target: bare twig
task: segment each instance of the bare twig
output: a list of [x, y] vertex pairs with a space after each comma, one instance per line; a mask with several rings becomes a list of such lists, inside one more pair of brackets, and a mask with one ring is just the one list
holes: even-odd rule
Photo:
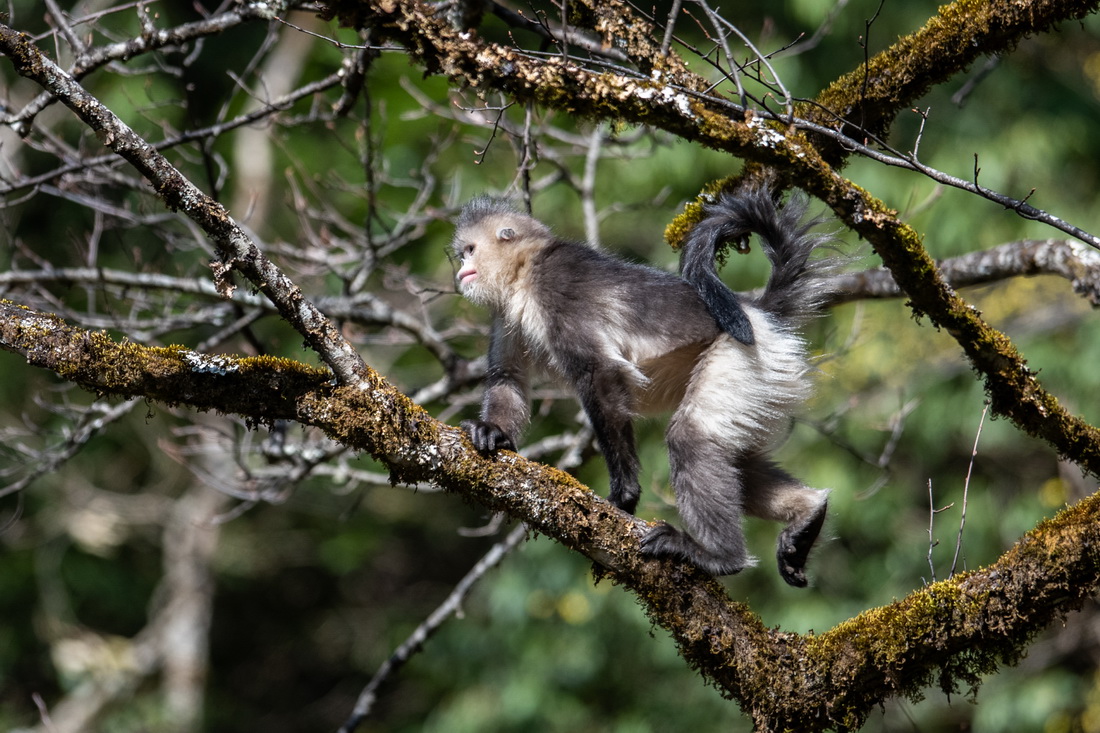
[[962, 539], [965, 526], [968, 500], [969, 487], [981, 433], [988, 410], [988, 403], [983, 409], [976, 433], [966, 477], [964, 482], [962, 504], [959, 528], [957, 533], [955, 550], [951, 567], [950, 576], [955, 574], [961, 550]]
[[[342, 71], [304, 85], [283, 97], [273, 100], [262, 107], [212, 125], [192, 129], [150, 144], [153, 149], [161, 152], [189, 143], [212, 139], [267, 118], [310, 96], [340, 85], [343, 75]], [[117, 163], [120, 158], [112, 154], [85, 158], [78, 158], [43, 173], [22, 177], [10, 183], [6, 182], [0, 184], [0, 194], [7, 194], [38, 186], [76, 172], [92, 169]]]
[[970, 94], [1000, 65], [1001, 58], [998, 54], [989, 57], [978, 71], [957, 91], [951, 96], [951, 102], [959, 106], [964, 106]]
[[660, 50], [660, 55], [663, 56], [667, 55], [670, 49], [675, 30], [675, 24], [682, 7], [682, 0], [673, 0], [667, 18], [665, 30]]
[[[79, 55], [69, 72], [73, 78], [79, 80], [89, 73], [114, 61], [125, 61], [150, 51], [172, 46], [182, 46], [191, 40], [217, 34], [245, 22], [260, 19], [271, 19], [282, 7], [281, 3], [259, 2], [246, 2], [199, 21], [183, 24], [174, 28], [152, 32], [147, 32], [128, 40], [95, 47], [85, 52], [77, 39], [70, 40], [74, 51]], [[20, 111], [1, 120], [0, 124], [11, 125], [19, 135], [26, 135], [36, 115], [56, 100], [55, 95], [45, 92], [36, 97]]]
[[936, 510], [933, 499], [932, 479], [928, 479], [928, 486], [929, 513], [928, 536], [929, 542], [927, 554], [927, 560], [930, 571], [932, 584], [936, 582], [936, 573], [933, 560], [933, 550], [940, 542], [934, 539], [933, 535], [935, 516], [953, 507], [955, 503], [951, 503]]
[[97, 133], [114, 152], [128, 161], [152, 183], [169, 208], [182, 211], [202, 227], [219, 248], [223, 260], [213, 266], [216, 283], [220, 292], [228, 296], [234, 289], [230, 279], [231, 269], [237, 269], [274, 303], [282, 316], [300, 332], [343, 383], [355, 383], [363, 378], [366, 368], [357, 352], [290, 279], [263, 254], [222, 206], [201, 191], [112, 112], [45, 56], [23, 36], [6, 25], [0, 25], [0, 46], [20, 74], [35, 81], [55, 95]]
[[830, 10], [823, 21], [814, 32], [809, 39], [793, 44], [782, 52], [782, 55], [790, 56], [803, 54], [817, 47], [823, 39], [829, 35], [837, 18], [847, 5], [849, 0], [835, 0], [834, 6]]
[[[424, 642], [452, 615], [457, 615], [461, 602], [472, 586], [476, 582], [509, 553], [516, 549], [529, 532], [527, 526], [521, 524], [513, 529], [504, 539], [493, 546], [460, 581], [448, 597], [393, 653], [377, 672], [360, 694], [352, 714], [339, 733], [350, 733], [369, 715], [381, 686], [400, 669], [412, 654], [420, 650]], [[592, 443], [593, 433], [589, 426], [584, 426], [576, 434], [560, 436], [523, 449], [523, 454], [537, 456], [547, 451], [567, 449], [557, 464], [559, 469], [569, 471], [581, 464], [583, 447]], [[498, 513], [489, 524], [489, 528], [497, 528], [503, 522], [504, 516]], [[482, 532], [461, 532], [465, 536], [479, 536]]]
[[490, 12], [512, 27], [523, 29], [562, 46], [569, 45], [583, 50], [589, 54], [609, 59], [618, 62], [625, 62], [629, 60], [627, 56], [617, 49], [606, 45], [588, 35], [578, 31], [575, 27], [542, 18], [538, 21], [532, 20], [498, 2], [488, 2]]
[[521, 524], [514, 528], [506, 537], [491, 548], [458, 583], [444, 602], [401, 644], [381, 666], [360, 694], [349, 718], [339, 729], [339, 733], [352, 733], [370, 714], [381, 686], [407, 662], [411, 657], [442, 625], [450, 616], [459, 612], [461, 604], [475, 583], [502, 560], [506, 555], [527, 537], [527, 527]]
[[[746, 65], [758, 63], [765, 67], [771, 75], [770, 83], [779, 90], [782, 97], [785, 113], [789, 122], [793, 122], [794, 117], [793, 98], [769, 60], [768, 55], [762, 53], [742, 31], [734, 24], [715, 13], [701, 0], [697, 0], [706, 10], [712, 21], [737, 36], [751, 53], [753, 57]], [[729, 58], [731, 72], [737, 68], [733, 59]], [[729, 49], [724, 46], [727, 53]]]
[[106, 426], [128, 414], [140, 402], [136, 400], [127, 400], [115, 405], [98, 405], [91, 408], [81, 418], [77, 426], [55, 445], [32, 457], [23, 466], [23, 475], [18, 479], [0, 487], [0, 498], [22, 491], [44, 475], [54, 472], [64, 463], [80, 452], [93, 437], [101, 432]]
[[928, 481], [929, 520], [928, 529], [928, 542], [927, 561], [929, 566], [931, 582], [936, 582], [936, 576], [933, 558], [933, 551], [938, 542], [934, 540], [933, 534], [934, 522], [936, 511], [934, 505], [932, 483], [931, 477]]
[[[222, 298], [215, 285], [209, 281], [196, 278], [184, 278], [154, 273], [137, 273], [96, 267], [90, 268], [54, 268], [46, 270], [14, 270], [0, 273], [0, 287], [22, 284], [55, 282], [81, 284], [98, 287], [115, 286], [120, 290], [131, 291], [136, 288], [170, 291], [205, 296], [211, 298]], [[450, 365], [458, 358], [450, 344], [428, 323], [409, 312], [393, 307], [372, 293], [363, 291], [350, 296], [322, 296], [315, 300], [317, 308], [330, 317], [366, 325], [394, 327], [411, 335], [444, 365]], [[233, 303], [261, 309], [268, 313], [278, 312], [277, 304], [259, 296], [238, 290], [233, 293]], [[87, 326], [96, 322], [85, 316], [80, 316]], [[202, 313], [199, 318], [209, 320], [210, 316]]]

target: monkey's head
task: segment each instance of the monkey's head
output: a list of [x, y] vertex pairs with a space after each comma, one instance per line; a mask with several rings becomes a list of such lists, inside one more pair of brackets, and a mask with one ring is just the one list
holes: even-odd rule
[[545, 225], [517, 209], [513, 203], [505, 199], [484, 196], [471, 200], [462, 210], [457, 219], [452, 248], [455, 256], [461, 263], [456, 276], [460, 292], [474, 302], [485, 305], [500, 305], [520, 287], [527, 274], [532, 255], [552, 242], [554, 237]]

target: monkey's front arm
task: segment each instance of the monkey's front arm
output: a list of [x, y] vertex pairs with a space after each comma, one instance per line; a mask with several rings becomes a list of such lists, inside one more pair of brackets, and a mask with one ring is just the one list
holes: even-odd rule
[[[573, 344], [571, 349], [558, 349], [558, 362], [565, 378], [573, 386], [593, 428], [596, 438], [609, 470], [611, 503], [628, 512], [634, 513], [640, 496], [640, 486], [638, 482], [639, 462], [635, 447], [632, 420], [634, 412], [633, 396], [626, 376], [614, 362], [599, 355], [594, 346], [589, 349], [583, 344]], [[489, 359], [480, 419], [463, 421], [462, 425], [479, 451], [487, 454], [503, 448], [514, 450], [530, 416], [528, 389], [528, 363], [527, 346], [520, 335], [507, 327], [501, 317], [495, 315], [490, 336]]]
[[500, 449], [515, 449], [520, 436], [529, 422], [530, 414], [528, 387], [528, 364], [522, 337], [506, 327], [501, 317], [495, 314], [492, 322], [486, 379], [480, 419], [463, 421], [460, 426], [466, 430], [474, 445], [480, 452], [488, 454]]

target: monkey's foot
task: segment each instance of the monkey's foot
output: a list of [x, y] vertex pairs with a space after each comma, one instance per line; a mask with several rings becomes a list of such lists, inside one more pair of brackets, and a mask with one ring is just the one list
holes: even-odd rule
[[608, 498], [609, 502], [618, 508], [632, 515], [635, 514], [640, 495], [640, 491], [627, 492], [623, 491], [616, 491], [613, 489]]
[[668, 557], [691, 563], [707, 573], [715, 576], [732, 575], [755, 564], [755, 559], [745, 555], [743, 551], [730, 552], [722, 558], [705, 548], [687, 534], [676, 529], [665, 522], [660, 522], [641, 539], [641, 551], [644, 556], [657, 558]]
[[805, 566], [811, 549], [822, 528], [826, 515], [827, 503], [823, 502], [814, 514], [801, 523], [790, 525], [780, 534], [777, 545], [777, 559], [780, 576], [790, 585], [796, 587], [805, 587], [808, 583], [805, 573]]
[[493, 423], [479, 420], [465, 420], [460, 423], [460, 427], [465, 430], [477, 450], [484, 455], [488, 455], [502, 449], [515, 450], [515, 444], [511, 437]]

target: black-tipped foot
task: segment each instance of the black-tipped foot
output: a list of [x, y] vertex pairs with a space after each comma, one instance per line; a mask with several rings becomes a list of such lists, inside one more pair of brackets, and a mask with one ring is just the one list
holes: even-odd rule
[[688, 555], [684, 547], [684, 536], [669, 524], [663, 521], [657, 523], [643, 538], [640, 543], [642, 554], [651, 557], [673, 557], [683, 560], [688, 560]]
[[805, 573], [805, 566], [810, 552], [820, 532], [826, 516], [827, 504], [823, 502], [818, 510], [806, 522], [788, 527], [780, 534], [777, 545], [777, 561], [780, 575], [790, 585], [796, 587], [805, 587], [808, 583]]
[[613, 488], [608, 498], [609, 502], [618, 508], [632, 515], [635, 514], [637, 505], [640, 497], [640, 490], [635, 489], [631, 491], [621, 490], [617, 491]]
[[733, 575], [754, 564], [752, 558], [742, 556], [738, 558], [717, 558], [707, 551], [689, 536], [665, 522], [660, 522], [651, 529], [641, 541], [641, 551], [644, 556], [656, 558], [667, 557], [691, 563], [711, 575], [716, 576]]
[[465, 430], [474, 446], [482, 455], [489, 455], [501, 449], [515, 450], [515, 443], [511, 437], [495, 424], [479, 420], [467, 420], [460, 423], [460, 427]]

